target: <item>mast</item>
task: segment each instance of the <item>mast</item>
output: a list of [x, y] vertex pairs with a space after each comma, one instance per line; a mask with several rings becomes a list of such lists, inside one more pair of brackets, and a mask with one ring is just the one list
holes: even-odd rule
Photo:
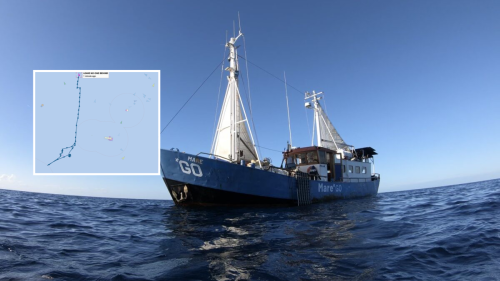
[[229, 72], [228, 80], [228, 84], [223, 104], [220, 115], [213, 147], [211, 153], [217, 158], [229, 160], [232, 162], [240, 162], [240, 160], [259, 160], [259, 158], [244, 106], [242, 102], [239, 90], [239, 84], [238, 80], [239, 72], [239, 68], [237, 56], [237, 46], [235, 46], [236, 41], [243, 35], [240, 30], [238, 36], [232, 37], [226, 45], [229, 50], [229, 58], [228, 56], [229, 65], [225, 70]]
[[225, 69], [230, 72], [229, 79], [229, 83], [228, 87], [233, 88], [230, 92], [231, 110], [231, 149], [232, 147], [231, 160], [234, 161], [239, 161], [239, 142], [237, 138], [239, 134], [239, 126], [236, 126], [236, 122], [238, 122], [236, 114], [236, 107], [240, 107], [237, 103], [236, 96], [236, 91], [238, 88], [238, 77], [239, 71], [238, 67], [235, 43], [237, 39], [241, 36], [241, 30], [236, 38], [232, 37], [228, 43], [226, 44], [229, 48], [229, 67]]
[[348, 150], [349, 146], [346, 144], [333, 125], [326, 114], [323, 110], [319, 102], [323, 98], [318, 95], [323, 95], [323, 92], [316, 93], [314, 90], [312, 93], [306, 92], [305, 95], [305, 100], [312, 99], [312, 105], [310, 101], [305, 103], [305, 107], [314, 110], [313, 131], [312, 145], [314, 145], [314, 136], [316, 132], [317, 146], [321, 147], [325, 147], [334, 150]]
[[[317, 134], [317, 146], [322, 146], [322, 142], [320, 126], [320, 120], [318, 106], [319, 106], [319, 102], [318, 101], [322, 98], [317, 98], [313, 90], [314, 95], [313, 98], [313, 103], [315, 108], [314, 113], [315, 114], [314, 117], [316, 126]], [[321, 92], [317, 94], [321, 94], [323, 92]]]

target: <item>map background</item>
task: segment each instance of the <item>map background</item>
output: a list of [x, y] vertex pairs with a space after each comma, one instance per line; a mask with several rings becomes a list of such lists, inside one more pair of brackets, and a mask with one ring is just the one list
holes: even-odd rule
[[[76, 72], [35, 72], [35, 104], [34, 108], [35, 124], [34, 138], [35, 146], [35, 174], [42, 173], [102, 173], [152, 173], [159, 174], [159, 146], [158, 101], [159, 97], [158, 72], [116, 72], [110, 71], [109, 78], [80, 78], [79, 85], [82, 90], [81, 97], [79, 127], [76, 146], [71, 153], [71, 157], [62, 158], [48, 166], [46, 165], [58, 158], [62, 148], [70, 146], [74, 143], [74, 135], [78, 106], [78, 94]], [[104, 127], [111, 124], [118, 125], [119, 121], [110, 116], [110, 102], [121, 94], [135, 94], [136, 100], [144, 105], [144, 116], [141, 122], [136, 126], [125, 128], [128, 133], [128, 145], [120, 155], [110, 157], [81, 146], [88, 136], [81, 129], [86, 122], [99, 120]], [[115, 142], [107, 142], [102, 135], [104, 144], [116, 144], [116, 135], [112, 135]]]

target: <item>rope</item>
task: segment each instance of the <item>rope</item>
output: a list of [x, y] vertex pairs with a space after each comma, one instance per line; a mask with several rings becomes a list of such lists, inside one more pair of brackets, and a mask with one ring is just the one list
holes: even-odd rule
[[298, 90], [295, 86], [294, 88], [294, 86], [287, 83], [285, 81], [266, 70], [252, 62], [239, 55], [237, 56], [241, 58], [244, 60], [260, 69], [273, 77], [289, 86], [298, 92], [303, 95], [306, 92]]
[[[259, 148], [259, 140], [258, 137], [252, 112], [251, 108], [248, 109], [250, 109], [249, 111], [251, 119], [251, 124], [253, 128], [253, 132], [255, 132], [255, 138], [256, 144], [255, 142], [255, 147]], [[249, 104], [249, 98], [247, 90], [245, 85], [245, 81], [243, 77], [244, 76], [241, 76], [239, 82], [240, 80], [243, 85], [243, 90], [245, 94], [244, 96], [246, 100], [247, 104]], [[257, 153], [262, 156], [260, 149], [258, 149], [258, 151]], [[249, 126], [250, 126], [250, 122], [248, 121], [247, 121]], [[252, 129], [251, 127], [250, 129]]]
[[[255, 137], [257, 144], [256, 146], [259, 147], [259, 141], [253, 117], [253, 113], [252, 108], [251, 101], [250, 84], [248, 66], [248, 61], [245, 59], [247, 81], [248, 93], [246, 93], [246, 88], [244, 87], [247, 98], [247, 102], [249, 105], [250, 117], [251, 117], [253, 129], [255, 133]], [[244, 49], [245, 57], [247, 57], [246, 48], [246, 42], [245, 37], [243, 34]], [[262, 154], [260, 150], [259, 149], [258, 154], [262, 156]], [[241, 24], [240, 26], [240, 31], [241, 29]]]
[[224, 61], [224, 60], [218, 64], [210, 74], [195, 91], [183, 105], [172, 118], [162, 130], [160, 134], [163, 133], [163, 132], [175, 118], [180, 112], [194, 96], [205, 83], [213, 74]]
[[284, 151], [269, 148], [264, 147], [256, 145], [258, 147], [268, 150], [278, 152], [282, 152]]
[[[217, 103], [215, 112], [214, 116], [213, 133], [213, 140], [212, 147], [210, 152], [213, 153], [214, 146], [215, 144], [215, 136], [217, 128], [216, 127], [216, 122], [218, 107], [220, 98], [220, 94], [222, 82], [223, 73], [224, 65], [223, 63], [221, 66], [221, 71], [219, 87], [218, 95], [217, 99]], [[223, 61], [224, 61], [226, 54], [226, 46], [224, 45]], [[227, 41], [227, 29], [226, 31], [226, 43]]]
[[290, 120], [289, 107], [287, 91], [286, 80], [286, 75], [284, 71], [285, 88], [286, 98], [287, 109], [288, 123], [290, 138], [290, 145], [293, 146], [292, 141], [292, 136]]
[[[245, 58], [239, 55], [237, 56], [244, 60], [246, 61], [246, 62], [251, 64], [270, 75], [280, 81], [289, 86], [293, 89], [301, 94], [305, 93], [304, 92], [299, 90], [295, 87], [294, 86], [287, 83], [287, 82], [276, 76], [270, 72], [261, 67]], [[311, 132], [309, 123], [308, 119], [307, 110], [304, 106], [307, 123], [308, 133], [310, 136]], [[313, 130], [315, 129], [313, 128], [312, 128]]]
[[[249, 103], [250, 111], [252, 111], [251, 100], [250, 83], [249, 76], [248, 65], [248, 61], [245, 60], [246, 64], [245, 63], [246, 67], [247, 85], [248, 89]], [[245, 37], [243, 34], [244, 49], [245, 57], [247, 57], [246, 48], [246, 42]]]
[[325, 111], [328, 116], [328, 112], [327, 108], [326, 99], [325, 100], [326, 95], [323, 95], [323, 103], [325, 106]]
[[[301, 94], [305, 93], [304, 92], [299, 90], [295, 87], [294, 86], [289, 84], [285, 81], [268, 71], [254, 63], [250, 61], [244, 57], [238, 55], [238, 57], [253, 65], [263, 71], [270, 75], [276, 79], [284, 83], [284, 84], [289, 86], [293, 89]], [[311, 132], [311, 131], [307, 113], [307, 109], [304, 107], [307, 123], [308, 133], [310, 136]], [[314, 123], [313, 126], [312, 130], [314, 130]]]
[[[311, 133], [309, 122], [308, 120], [307, 109], [308, 108], [304, 107], [306, 119], [307, 121], [308, 134], [310, 135]], [[313, 129], [314, 131], [314, 128]]]

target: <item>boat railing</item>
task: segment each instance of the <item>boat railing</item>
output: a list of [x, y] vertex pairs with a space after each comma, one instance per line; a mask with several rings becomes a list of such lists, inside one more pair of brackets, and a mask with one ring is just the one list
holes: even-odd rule
[[[266, 167], [261, 168], [264, 170], [269, 171], [274, 173], [285, 174], [285, 173], [288, 174], [288, 170], [270, 165]], [[221, 157], [221, 156], [210, 153], [203, 152], [199, 152], [196, 156], [203, 155], [207, 155], [219, 158], [221, 158], [233, 163], [229, 158]]]
[[196, 155], [197, 156], [201, 155], [205, 155], [214, 156], [215, 157], [224, 159], [230, 162], [232, 161], [228, 158], [222, 157], [218, 155], [213, 154], [211, 153], [201, 152]]

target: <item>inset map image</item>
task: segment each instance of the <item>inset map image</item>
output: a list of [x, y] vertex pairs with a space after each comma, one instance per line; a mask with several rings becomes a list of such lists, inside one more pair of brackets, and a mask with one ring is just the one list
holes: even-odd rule
[[126, 174], [143, 175], [159, 175], [160, 147], [159, 135], [160, 101], [160, 71], [34, 71], [34, 175], [122, 175]]

